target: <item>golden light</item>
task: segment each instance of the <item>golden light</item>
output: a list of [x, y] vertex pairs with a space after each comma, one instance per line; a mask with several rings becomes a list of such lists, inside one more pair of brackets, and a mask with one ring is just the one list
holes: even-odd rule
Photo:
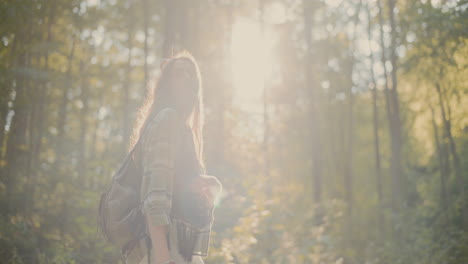
[[231, 49], [233, 82], [234, 86], [234, 101], [242, 105], [251, 104], [261, 107], [259, 101], [262, 100], [262, 95], [266, 79], [271, 77], [272, 67], [272, 63], [274, 63], [274, 58], [272, 50], [275, 39], [273, 33], [265, 27], [263, 35], [258, 21], [252, 20], [245, 18], [238, 18], [233, 26]]

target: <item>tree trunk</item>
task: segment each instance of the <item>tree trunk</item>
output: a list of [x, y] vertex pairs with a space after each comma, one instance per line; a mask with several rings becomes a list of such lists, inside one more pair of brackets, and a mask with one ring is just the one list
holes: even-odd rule
[[[381, 0], [377, 0], [379, 23], [381, 50], [382, 48], [381, 61], [384, 72], [385, 83], [384, 87], [386, 92], [384, 93], [388, 126], [390, 136], [391, 156], [390, 168], [392, 179], [392, 189], [391, 202], [393, 213], [397, 212], [397, 208], [399, 204], [400, 194], [399, 182], [400, 174], [398, 173], [399, 163], [400, 158], [398, 144], [399, 146], [399, 127], [395, 123], [395, 113], [396, 111], [392, 94], [394, 90], [391, 90], [389, 84], [388, 70], [386, 66], [387, 59], [386, 56], [386, 48], [384, 40], [384, 33], [383, 28], [384, 24], [383, 15], [383, 8], [381, 4]], [[395, 89], [396, 85], [396, 72], [394, 66], [392, 69], [392, 76], [395, 80], [392, 84]], [[393, 16], [393, 8], [391, 12]], [[393, 51], [392, 55], [396, 55]]]
[[[38, 87], [39, 91], [38, 98], [38, 102], [37, 117], [35, 121], [35, 126], [37, 129], [37, 137], [33, 139], [32, 156], [31, 166], [33, 169], [31, 177], [31, 181], [29, 185], [28, 194], [30, 198], [28, 202], [28, 207], [27, 211], [30, 212], [34, 207], [34, 197], [36, 189], [38, 175], [40, 171], [40, 155], [42, 147], [42, 140], [44, 131], [44, 127], [46, 118], [46, 113], [45, 108], [48, 104], [48, 91], [49, 77], [47, 77], [47, 79], [40, 82]], [[49, 4], [48, 7], [49, 15], [48, 13], [48, 18], [46, 42], [49, 45], [52, 41], [52, 28], [54, 24], [55, 20], [55, 12], [56, 8], [54, 4]], [[49, 49], [46, 49], [43, 55], [44, 57], [44, 62], [43, 71], [49, 76], [48, 71], [49, 71]]]
[[[270, 181], [267, 180], [270, 178], [270, 169], [269, 146], [269, 126], [268, 103], [268, 95], [267, 90], [266, 79], [264, 75], [262, 76], [263, 82], [263, 91], [262, 95], [263, 107], [263, 135], [262, 150], [264, 157], [263, 156], [264, 162], [264, 168], [265, 186], [265, 193], [266, 197], [270, 197], [272, 191]], [[259, 19], [261, 39], [264, 37], [264, 29], [265, 25], [264, 20], [264, 4], [265, 6], [264, 0], [259, 0]]]
[[319, 104], [320, 102], [318, 85], [316, 83], [313, 64], [312, 48], [312, 37], [311, 33], [312, 27], [312, 19], [313, 11], [312, 2], [305, 0], [302, 1], [303, 7], [304, 32], [307, 52], [306, 59], [305, 75], [306, 77], [306, 86], [310, 94], [311, 101], [310, 116], [311, 138], [311, 147], [310, 145], [312, 163], [313, 197], [315, 202], [320, 204], [322, 197], [322, 175], [321, 144], [321, 139], [319, 119], [319, 111], [320, 109]]
[[98, 135], [100, 127], [100, 122], [99, 118], [97, 118], [99, 115], [99, 106], [101, 106], [103, 102], [104, 98], [104, 90], [100, 90], [98, 93], [97, 98], [97, 103], [98, 107], [92, 117], [95, 120], [94, 125], [94, 130], [93, 128], [92, 134], [90, 148], [89, 160], [95, 160], [98, 156], [97, 149]]
[[[127, 42], [128, 48], [128, 54], [125, 79], [123, 87], [122, 100], [123, 121], [122, 125], [123, 129], [123, 146], [124, 150], [129, 150], [129, 141], [131, 124], [130, 123], [130, 90], [132, 82], [131, 83], [132, 63], [133, 38], [134, 30], [133, 20], [129, 18], [128, 25], [127, 38], [128, 44]], [[129, 8], [129, 13], [133, 15], [133, 10], [131, 6]], [[127, 151], [122, 151], [123, 154]]]
[[67, 68], [65, 76], [65, 84], [63, 89], [62, 98], [60, 106], [59, 113], [57, 121], [57, 130], [56, 153], [56, 158], [54, 162], [54, 167], [58, 165], [59, 161], [63, 160], [65, 141], [65, 129], [67, 118], [67, 110], [69, 101], [68, 98], [68, 94], [71, 89], [72, 81], [72, 66], [74, 58], [76, 39], [72, 39], [72, 44], [69, 55], [67, 57]]
[[394, 203], [394, 210], [398, 211], [398, 209], [401, 205], [401, 198], [405, 197], [405, 193], [402, 189], [402, 179], [403, 179], [401, 163], [401, 148], [402, 144], [401, 133], [401, 123], [399, 109], [399, 102], [397, 88], [397, 66], [396, 43], [396, 30], [394, 10], [395, 6], [395, 0], [388, 0], [388, 8], [391, 31], [390, 58], [392, 69], [391, 74], [392, 84], [392, 88], [390, 91], [390, 100], [392, 107], [391, 119], [390, 123], [392, 127], [391, 131], [393, 132], [392, 136], [391, 147], [392, 150], [391, 167], [393, 183]]
[[[449, 102], [444, 102], [444, 93], [441, 88], [440, 83], [436, 82], [435, 86], [437, 92], [442, 119], [444, 129], [443, 138], [445, 138], [444, 142], [448, 141], [448, 146], [452, 159], [455, 172], [455, 176], [457, 184], [457, 189], [462, 201], [465, 201], [465, 189], [461, 170], [458, 152], [457, 152], [455, 143], [452, 135], [451, 128], [451, 124], [450, 109]], [[463, 204], [461, 207], [462, 209], [461, 213], [463, 219], [464, 225], [468, 225], [468, 211]], [[446, 153], [447, 159], [450, 154]], [[445, 109], [447, 107], [447, 113]], [[445, 103], [447, 105], [445, 108]], [[442, 145], [446, 145], [445, 143]], [[442, 70], [441, 73], [442, 76]]]
[[436, 124], [434, 110], [432, 106], [429, 106], [431, 111], [431, 119], [433, 128], [434, 136], [434, 142], [435, 142], [439, 165], [440, 180], [441, 186], [440, 184], [441, 192], [440, 190], [441, 200], [441, 209], [444, 214], [446, 218], [447, 216], [448, 203], [446, 187], [447, 171], [447, 164], [444, 159], [447, 154], [445, 153], [445, 149], [442, 145], [439, 140], [438, 129]]
[[379, 135], [378, 131], [379, 125], [378, 98], [377, 87], [377, 83], [373, 67], [374, 65], [374, 59], [373, 52], [371, 48], [372, 30], [371, 16], [370, 11], [368, 6], [367, 10], [368, 22], [368, 41], [370, 53], [369, 57], [371, 62], [370, 70], [373, 89], [372, 90], [372, 97], [373, 119], [373, 125], [374, 147], [375, 162], [376, 174], [376, 186], [378, 198], [378, 221], [379, 229], [382, 235], [386, 232], [384, 230], [385, 226], [385, 221], [383, 213], [383, 202], [382, 179], [381, 164]]
[[[148, 50], [148, 35], [149, 19], [148, 0], [142, 0], [143, 2], [143, 17], [144, 37], [144, 85], [143, 90], [146, 91], [148, 83], [149, 74], [148, 71], [148, 67], [147, 58], [149, 53]], [[169, 1], [171, 0], [167, 0], [165, 1]]]
[[165, 57], [170, 57], [172, 54], [175, 43], [176, 25], [177, 21], [176, 14], [176, 2], [179, 0], [166, 0], [165, 3], [165, 12], [166, 10], [165, 19], [165, 36], [162, 53], [164, 58]]
[[349, 50], [349, 62], [348, 83], [346, 91], [346, 96], [348, 100], [346, 112], [347, 114], [347, 140], [348, 146], [346, 152], [346, 163], [344, 175], [345, 179], [345, 183], [346, 193], [345, 197], [348, 204], [348, 215], [351, 221], [353, 209], [353, 166], [353, 158], [354, 132], [354, 120], [353, 111], [354, 101], [354, 97], [352, 89], [354, 85], [352, 76], [353, 76], [355, 60], [354, 54], [355, 50], [356, 34], [357, 36], [356, 30], [360, 11], [362, 2], [361, 0], [358, 4], [354, 17], [354, 27], [352, 39], [351, 50]]
[[86, 140], [86, 136], [88, 129], [87, 117], [88, 117], [89, 108], [88, 99], [89, 101], [88, 80], [88, 74], [85, 70], [85, 65], [82, 59], [80, 62], [80, 72], [81, 84], [80, 99], [82, 103], [82, 107], [80, 115], [80, 137], [79, 141], [80, 143], [80, 147], [78, 167], [78, 173], [80, 178], [86, 183], [86, 178], [85, 176], [87, 167], [86, 156], [87, 147]]
[[[30, 113], [29, 108], [28, 83], [27, 77], [23, 74], [18, 74], [14, 77], [16, 83], [13, 88], [16, 93], [13, 104], [13, 110], [14, 114], [11, 121], [8, 134], [6, 158], [7, 166], [5, 172], [5, 187], [7, 190], [7, 207], [5, 211], [5, 215], [13, 215], [23, 204], [20, 205], [16, 199], [14, 199], [13, 194], [17, 193], [16, 184], [19, 178], [25, 175], [25, 169], [27, 165], [28, 156], [26, 152], [26, 148], [27, 142], [26, 135], [28, 124], [28, 114]], [[19, 54], [17, 62], [13, 65], [19, 67], [17, 68], [28, 67], [29, 55], [27, 51], [25, 51], [24, 47], [18, 46], [19, 50]], [[18, 44], [23, 43], [29, 43], [30, 39], [30, 30], [31, 26], [23, 32], [18, 32]]]

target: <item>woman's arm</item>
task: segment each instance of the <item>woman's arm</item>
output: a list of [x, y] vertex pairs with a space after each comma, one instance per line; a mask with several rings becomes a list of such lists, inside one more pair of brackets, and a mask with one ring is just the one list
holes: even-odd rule
[[175, 166], [176, 152], [180, 143], [181, 130], [180, 121], [178, 114], [174, 109], [166, 108], [161, 111], [149, 125], [146, 136], [143, 140], [143, 157], [142, 161], [143, 171], [143, 176], [141, 190], [143, 205], [143, 212], [145, 216], [149, 233], [152, 243], [152, 250], [151, 254], [156, 262], [151, 264], [158, 264], [162, 263], [170, 258], [166, 236], [168, 233], [168, 227], [170, 224], [170, 214], [172, 203], [173, 179], [175, 172]]
[[166, 235], [168, 231], [167, 225], [156, 225], [158, 226], [153, 225], [151, 219], [148, 215], [146, 219], [148, 226], [152, 243], [152, 252], [151, 256], [155, 255], [151, 259], [155, 259], [155, 263], [151, 264], [159, 264], [170, 259], [170, 256], [168, 246], [168, 242], [166, 238]]

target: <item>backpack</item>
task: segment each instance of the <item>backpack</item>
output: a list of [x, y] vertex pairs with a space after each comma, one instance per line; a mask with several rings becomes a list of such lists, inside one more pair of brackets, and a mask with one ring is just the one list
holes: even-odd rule
[[126, 254], [142, 237], [146, 235], [145, 219], [141, 210], [142, 204], [140, 200], [140, 191], [142, 176], [142, 169], [139, 160], [139, 155], [135, 155], [136, 150], [139, 145], [141, 136], [131, 151], [127, 154], [118, 170], [114, 174], [106, 190], [101, 195], [98, 211], [98, 225], [106, 240], [121, 249], [121, 254]]

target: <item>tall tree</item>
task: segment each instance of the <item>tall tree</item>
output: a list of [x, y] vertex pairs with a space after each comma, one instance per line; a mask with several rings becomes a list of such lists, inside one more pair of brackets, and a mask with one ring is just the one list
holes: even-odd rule
[[24, 169], [27, 165], [28, 153], [24, 150], [27, 143], [27, 135], [28, 115], [30, 114], [29, 105], [30, 98], [27, 92], [30, 87], [27, 74], [25, 69], [29, 69], [31, 53], [25, 44], [30, 42], [33, 23], [32, 18], [24, 20], [23, 28], [19, 29], [15, 36], [15, 42], [18, 42], [16, 59], [12, 66], [15, 73], [14, 80], [12, 83], [12, 89], [15, 93], [13, 104], [13, 116], [10, 123], [7, 142], [7, 148], [5, 158], [7, 165], [5, 172], [5, 183], [7, 191], [7, 207], [5, 211], [5, 215], [13, 214], [17, 211], [16, 204], [17, 201], [14, 196], [18, 192], [17, 185], [21, 175], [24, 175]]
[[67, 64], [66, 71], [64, 75], [64, 85], [62, 89], [61, 101], [59, 106], [57, 122], [56, 126], [57, 128], [56, 155], [57, 154], [55, 161], [54, 166], [58, 166], [58, 163], [63, 160], [63, 156], [65, 152], [64, 148], [67, 143], [65, 139], [66, 135], [65, 131], [66, 127], [68, 113], [69, 97], [69, 93], [72, 89], [72, 77], [73, 63], [75, 58], [75, 54], [76, 42], [77, 42], [76, 37], [73, 37], [71, 43], [70, 51], [67, 57]]
[[[122, 111], [123, 142], [125, 150], [128, 146], [128, 140], [130, 136], [130, 130], [131, 126], [130, 119], [130, 111], [131, 113], [130, 104], [130, 95], [132, 83], [132, 79], [131, 75], [132, 73], [133, 51], [134, 45], [133, 41], [135, 28], [133, 17], [128, 15], [127, 20], [127, 51], [128, 53], [125, 71], [125, 77], [122, 88], [123, 90], [121, 100], [123, 106]], [[127, 10], [128, 14], [134, 15], [134, 10], [131, 1], [128, 3]], [[147, 80], [146, 74], [148, 70], [145, 67], [145, 84]], [[147, 40], [145, 36], [145, 51], [147, 48]], [[145, 66], [146, 64], [146, 54], [145, 52]], [[146, 21], [144, 27], [147, 27]], [[144, 33], [147, 34], [147, 32]]]
[[[271, 191], [272, 186], [268, 180], [270, 177], [270, 166], [269, 143], [270, 132], [269, 123], [269, 115], [268, 111], [269, 107], [268, 98], [268, 89], [266, 81], [268, 81], [264, 73], [261, 77], [262, 78], [263, 90], [262, 96], [263, 108], [263, 136], [262, 149], [264, 157], [263, 156], [264, 164], [264, 171], [265, 183], [266, 183], [265, 187], [265, 191], [266, 197], [270, 197], [272, 190]], [[265, 7], [265, 0], [259, 0], [259, 19], [261, 39], [265, 39], [265, 23], [264, 19]], [[263, 73], [265, 71], [259, 71]]]
[[311, 142], [310, 149], [311, 153], [312, 167], [313, 196], [316, 203], [320, 203], [322, 198], [322, 165], [321, 154], [322, 150], [321, 143], [320, 118], [319, 119], [320, 111], [320, 92], [316, 77], [314, 72], [315, 68], [313, 64], [313, 56], [312, 52], [313, 48], [312, 41], [312, 36], [314, 8], [315, 1], [309, 1], [306, 0], [302, 1], [303, 9], [304, 35], [306, 46], [306, 63], [304, 75], [306, 78], [306, 89], [308, 90], [310, 97], [310, 120], [309, 120], [311, 136], [310, 138]]
[[390, 109], [392, 110], [390, 118], [391, 134], [392, 139], [391, 142], [392, 155], [391, 160], [391, 167], [393, 183], [394, 207], [397, 210], [401, 205], [401, 199], [405, 194], [402, 188], [403, 171], [401, 164], [401, 149], [402, 145], [401, 128], [402, 130], [399, 106], [397, 76], [397, 56], [396, 52], [397, 44], [397, 33], [395, 17], [395, 0], [388, 0], [388, 13], [391, 31], [390, 32], [390, 45], [389, 49], [390, 53], [390, 60], [392, 68], [391, 71], [391, 80], [392, 88], [390, 91], [390, 102], [391, 106]]
[[429, 105], [431, 112], [431, 119], [433, 130], [434, 138], [438, 160], [439, 165], [440, 183], [440, 202], [441, 206], [440, 207], [446, 217], [448, 212], [447, 209], [449, 208], [448, 204], [447, 193], [446, 181], [447, 175], [447, 162], [445, 158], [447, 155], [445, 152], [445, 146], [442, 146], [439, 137], [438, 128], [436, 122], [435, 115], [433, 107]]
[[149, 32], [148, 32], [150, 17], [148, 0], [142, 0], [143, 16], [143, 21], [144, 41], [144, 66], [143, 64], [144, 70], [144, 89], [145, 91], [147, 85], [148, 85], [149, 72], [148, 65], [148, 58], [149, 54], [148, 45]]
[[378, 208], [379, 230], [383, 235], [384, 231], [384, 208], [383, 201], [382, 180], [381, 157], [380, 151], [379, 128], [378, 93], [377, 89], [378, 89], [376, 78], [374, 70], [375, 62], [371, 42], [373, 38], [372, 33], [372, 19], [369, 6], [367, 6], [366, 11], [367, 11], [368, 27], [367, 31], [368, 35], [369, 54], [370, 64], [370, 69], [372, 88], [371, 92], [372, 94], [373, 128], [374, 146], [376, 182], [376, 187], [378, 199]]

